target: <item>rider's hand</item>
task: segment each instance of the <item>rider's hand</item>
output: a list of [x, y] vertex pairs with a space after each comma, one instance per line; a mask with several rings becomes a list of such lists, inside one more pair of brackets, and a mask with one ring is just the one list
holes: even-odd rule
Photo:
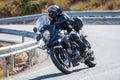
[[35, 34], [37, 31], [37, 27], [34, 27], [33, 30]]
[[38, 34], [36, 37], [37, 42], [38, 41], [42, 38], [41, 34]]

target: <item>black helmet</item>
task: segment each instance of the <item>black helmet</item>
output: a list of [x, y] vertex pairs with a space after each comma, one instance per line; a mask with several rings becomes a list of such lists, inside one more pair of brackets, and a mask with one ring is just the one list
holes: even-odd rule
[[56, 20], [58, 17], [62, 12], [63, 11], [59, 8], [60, 7], [56, 5], [52, 5], [48, 7], [48, 11], [49, 17], [50, 17]]

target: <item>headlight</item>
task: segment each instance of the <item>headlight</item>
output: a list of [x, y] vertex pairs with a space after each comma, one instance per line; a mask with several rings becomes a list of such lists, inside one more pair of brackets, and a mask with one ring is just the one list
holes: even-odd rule
[[48, 52], [48, 50], [46, 49], [43, 51]]
[[63, 39], [58, 39], [58, 42], [61, 42], [62, 40]]

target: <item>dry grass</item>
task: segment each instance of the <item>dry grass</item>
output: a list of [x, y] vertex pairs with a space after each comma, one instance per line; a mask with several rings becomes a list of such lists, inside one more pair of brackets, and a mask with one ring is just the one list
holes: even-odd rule
[[2, 60], [0, 58], [0, 80], [4, 78], [4, 74], [2, 66]]
[[0, 80], [4, 78], [4, 75], [3, 70], [0, 69]]
[[81, 10], [79, 11], [86, 10], [119, 10], [120, 8], [120, 0], [107, 0], [109, 1], [105, 0], [104, 1], [98, 0], [89, 0], [89, 2], [87, 1], [78, 1], [77, 3], [73, 4], [70, 6], [70, 10], [79, 10], [77, 11]]

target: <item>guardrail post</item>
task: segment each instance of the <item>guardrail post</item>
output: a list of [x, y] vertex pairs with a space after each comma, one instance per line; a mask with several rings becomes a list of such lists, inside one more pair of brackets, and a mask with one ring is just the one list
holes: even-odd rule
[[26, 21], [24, 19], [23, 24], [26, 24]]
[[4, 76], [7, 77], [9, 76], [8, 69], [7, 70], [7, 65], [6, 58], [4, 57], [2, 57], [2, 61], [4, 72]]
[[28, 62], [30, 66], [33, 66], [32, 58], [33, 56], [33, 50], [29, 50], [28, 53]]
[[12, 55], [10, 56], [10, 60], [11, 70], [15, 69], [14, 68], [14, 55]]
[[105, 15], [103, 18], [104, 20], [103, 22], [105, 25], [106, 21], [105, 22], [106, 18]]
[[22, 36], [22, 42], [26, 41], [25, 40], [25, 36], [23, 31]]
[[22, 32], [22, 42], [26, 41], [25, 40], [25, 36], [27, 35], [27, 32]]

